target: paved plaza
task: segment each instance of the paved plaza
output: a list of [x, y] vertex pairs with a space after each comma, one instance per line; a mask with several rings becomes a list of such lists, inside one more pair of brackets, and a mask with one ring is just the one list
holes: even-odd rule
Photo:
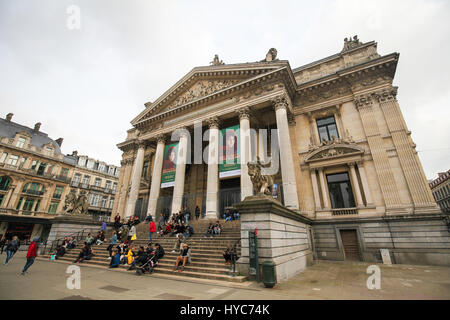
[[280, 283], [271, 289], [266, 288], [260, 283], [248, 282], [241, 284], [231, 284], [214, 281], [186, 279], [186, 280], [170, 279], [170, 276], [156, 275], [139, 277], [133, 272], [117, 270], [109, 270], [81, 265], [81, 289], [68, 289], [66, 283], [71, 274], [65, 273], [69, 264], [40, 260], [36, 260], [26, 276], [19, 275], [25, 263], [25, 252], [19, 252], [7, 266], [3, 265], [5, 254], [1, 255], [0, 274], [0, 300], [19, 299], [115, 299], [190, 300], [247, 300], [251, 299], [272, 300], [312, 299], [316, 300], [343, 299], [450, 299], [450, 268], [444, 267], [398, 265], [388, 266], [378, 264], [381, 271], [381, 289], [368, 290], [366, 283], [371, 274], [365, 273], [369, 264], [364, 263], [332, 262], [317, 262], [302, 273], [286, 282]]

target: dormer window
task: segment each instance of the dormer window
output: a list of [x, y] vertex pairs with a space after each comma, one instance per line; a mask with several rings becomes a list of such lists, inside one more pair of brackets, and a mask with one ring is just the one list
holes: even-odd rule
[[335, 138], [339, 138], [339, 135], [337, 129], [336, 122], [334, 116], [333, 116], [325, 118], [319, 119], [316, 120], [319, 136], [320, 142], [325, 141], [331, 141], [334, 135]]
[[45, 150], [44, 151], [47, 156], [52, 156], [53, 152], [53, 149], [49, 147], [45, 147]]
[[25, 138], [21, 137], [19, 137], [16, 145], [19, 148], [24, 148], [24, 147], [26, 140]]

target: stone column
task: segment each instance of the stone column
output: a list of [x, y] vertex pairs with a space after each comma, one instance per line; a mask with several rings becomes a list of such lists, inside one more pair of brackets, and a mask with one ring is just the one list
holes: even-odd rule
[[157, 145], [152, 174], [151, 184], [148, 207], [147, 211], [147, 215], [151, 215], [154, 217], [156, 217], [157, 202], [159, 197], [161, 185], [162, 169], [165, 144], [165, 137], [161, 135], [157, 137]]
[[16, 186], [13, 191], [11, 196], [9, 199], [7, 206], [9, 208], [16, 209], [16, 203], [19, 198], [22, 191], [23, 185], [25, 181], [18, 179], [17, 182]]
[[252, 160], [251, 150], [252, 152], [251, 144], [250, 123], [249, 119], [250, 115], [250, 111], [249, 108], [245, 108], [238, 110], [240, 122], [240, 141], [241, 173], [241, 177], [240, 181], [241, 185], [241, 200], [245, 200], [245, 197], [253, 195], [253, 185], [250, 178], [248, 174], [248, 168], [247, 163]]
[[288, 103], [287, 98], [283, 96], [273, 100], [275, 110], [278, 133], [278, 139], [280, 151], [280, 157], [282, 178], [284, 201], [286, 207], [294, 210], [299, 209], [299, 205], [293, 158], [291, 143], [289, 132], [287, 112]]
[[323, 198], [324, 208], [329, 210], [330, 208], [331, 210], [330, 204], [328, 199], [328, 195], [326, 185], [326, 181], [325, 176], [323, 170], [323, 168], [319, 168], [319, 176], [321, 187], [322, 194]]
[[317, 178], [316, 174], [315, 169], [311, 169], [310, 171], [313, 189], [314, 195], [315, 204], [316, 210], [320, 210], [322, 209], [321, 206], [320, 195], [317, 182]]
[[131, 186], [129, 194], [125, 213], [125, 217], [129, 217], [134, 215], [135, 206], [138, 196], [140, 186], [143, 164], [145, 147], [145, 143], [141, 142], [138, 146], [137, 154], [135, 159], [133, 168], [132, 173]]
[[373, 206], [373, 202], [370, 190], [368, 183], [364, 166], [364, 163], [362, 162], [358, 162], [357, 164], [361, 179], [363, 189], [367, 204], [365, 205], [369, 206]]
[[349, 164], [351, 179], [356, 195], [357, 205], [358, 208], [363, 207], [364, 207], [364, 203], [363, 202], [358, 180], [355, 169], [355, 164], [353, 163], [349, 163]]
[[178, 153], [176, 161], [176, 169], [175, 182], [173, 194], [172, 205], [172, 213], [177, 213], [181, 210], [182, 204], [182, 200], [184, 192], [185, 176], [187, 154], [188, 140], [187, 133], [184, 129], [182, 133], [181, 133], [178, 146]]
[[209, 130], [209, 137], [208, 160], [207, 192], [206, 197], [206, 210], [205, 219], [217, 219], [218, 207], [219, 176], [219, 141], [220, 137], [219, 132], [219, 119], [216, 117], [208, 120]]
[[7, 208], [8, 206], [9, 201], [14, 191], [16, 186], [11, 184], [5, 197], [3, 200], [1, 207], [3, 208]]

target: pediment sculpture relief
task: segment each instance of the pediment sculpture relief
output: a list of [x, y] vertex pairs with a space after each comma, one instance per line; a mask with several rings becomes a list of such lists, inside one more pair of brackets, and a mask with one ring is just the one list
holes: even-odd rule
[[173, 102], [169, 108], [170, 109], [177, 107], [190, 102], [198, 98], [206, 96], [230, 86], [237, 84], [238, 80], [212, 80], [210, 81], [203, 81], [199, 82], [186, 92], [180, 96]]
[[328, 141], [324, 141], [319, 145], [313, 145], [311, 140], [309, 147], [309, 152], [306, 158], [305, 157], [305, 162], [322, 159], [332, 158], [353, 154], [360, 154], [365, 151], [360, 147], [353, 141], [352, 137], [348, 135], [346, 138], [337, 138], [333, 136], [332, 140]]

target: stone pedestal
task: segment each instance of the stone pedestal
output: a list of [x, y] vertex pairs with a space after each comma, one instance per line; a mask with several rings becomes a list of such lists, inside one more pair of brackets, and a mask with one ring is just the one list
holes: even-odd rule
[[305, 270], [307, 266], [312, 263], [313, 256], [309, 233], [312, 221], [306, 217], [281, 205], [279, 202], [268, 196], [260, 195], [246, 197], [240, 204], [236, 205], [241, 215], [241, 256], [236, 265], [237, 269], [241, 274], [249, 275], [249, 232], [257, 228], [259, 265], [261, 266], [263, 261], [272, 261], [275, 265], [275, 271], [278, 281], [286, 280]]
[[85, 230], [84, 234], [86, 237], [89, 232], [94, 236], [95, 236], [97, 232], [101, 230], [102, 222], [94, 221], [91, 216], [81, 215], [76, 215], [64, 214], [56, 217], [52, 220], [52, 224], [50, 232], [48, 237], [48, 241], [50, 242], [66, 237], [75, 235], [76, 233]]

